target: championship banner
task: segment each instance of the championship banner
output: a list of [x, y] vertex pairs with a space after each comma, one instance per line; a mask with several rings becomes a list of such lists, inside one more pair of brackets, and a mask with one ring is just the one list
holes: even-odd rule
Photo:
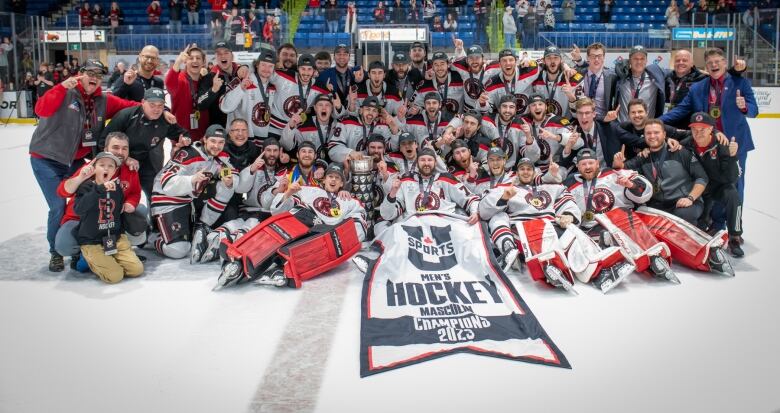
[[571, 368], [565, 357], [549, 337], [500, 268], [491, 250], [486, 226], [470, 225], [463, 219], [439, 213], [426, 213], [413, 216], [404, 221], [391, 226], [376, 239], [372, 247], [382, 252], [378, 258], [369, 262], [363, 287], [361, 338], [361, 377], [456, 353], [465, 352], [567, 368]]

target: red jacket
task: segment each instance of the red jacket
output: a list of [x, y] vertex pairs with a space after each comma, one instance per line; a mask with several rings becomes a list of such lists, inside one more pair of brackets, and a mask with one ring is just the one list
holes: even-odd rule
[[184, 69], [178, 72], [171, 69], [167, 73], [165, 80], [165, 86], [170, 94], [172, 110], [171, 111], [176, 117], [179, 125], [190, 133], [190, 136], [194, 141], [202, 138], [209, 124], [208, 110], [200, 110], [200, 116], [197, 129], [191, 129], [190, 116], [194, 111], [194, 104], [197, 97], [200, 81], [192, 81]]
[[91, 10], [87, 9], [84, 9], [83, 7], [79, 9], [79, 13], [81, 21], [81, 25], [84, 26], [92, 26], [93, 24], [93, 16]]
[[212, 10], [215, 11], [221, 11], [225, 9], [226, 8], [227, 0], [208, 0], [209, 2], [212, 6]]
[[160, 18], [162, 10], [161, 7], [154, 8], [150, 5], [146, 10], [150, 24], [157, 24], [160, 22]]
[[266, 22], [263, 27], [262, 37], [266, 42], [271, 43], [273, 42], [273, 26], [274, 26], [272, 22], [266, 21]]
[[[141, 190], [139, 176], [137, 171], [131, 171], [127, 166], [123, 164], [113, 178], [119, 177], [124, 196], [124, 203], [137, 207], [140, 200]], [[57, 192], [58, 196], [66, 199], [66, 209], [60, 224], [73, 220], [80, 221], [80, 217], [75, 213], [74, 208], [73, 197], [76, 193], [70, 193], [65, 190], [64, 186], [66, 180], [64, 180], [58, 185]], [[88, 165], [84, 165], [72, 175], [69, 179], [78, 176], [82, 169]]]

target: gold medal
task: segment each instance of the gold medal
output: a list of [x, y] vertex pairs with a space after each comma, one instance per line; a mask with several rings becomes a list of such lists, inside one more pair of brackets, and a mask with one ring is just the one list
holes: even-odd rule
[[421, 206], [417, 208], [418, 213], [419, 212], [423, 212], [427, 210], [427, 208], [423, 206]]
[[538, 198], [533, 198], [530, 200], [530, 204], [535, 207], [537, 208], [541, 207], [543, 203], [542, 199]]
[[267, 123], [269, 122], [271, 117], [269, 109], [268, 111], [267, 109], [263, 117], [265, 123]]
[[230, 168], [226, 166], [225, 166], [221, 168], [219, 174], [221, 179], [222, 178], [230, 177], [232, 173]]
[[587, 210], [583, 215], [583, 220], [586, 221], [591, 221], [593, 220], [595, 215], [593, 211]]
[[335, 217], [339, 217], [341, 214], [341, 212], [339, 208], [331, 208], [330, 210], [331, 216]]
[[715, 106], [710, 109], [710, 116], [716, 119], [720, 118], [721, 114], [721, 109], [717, 106]]
[[196, 110], [193, 115], [194, 115], [195, 119], [199, 120], [201, 115], [200, 116], [200, 111], [198, 110]]
[[307, 116], [305, 112], [302, 112], [300, 115], [301, 122], [302, 124], [306, 122], [307, 118]]

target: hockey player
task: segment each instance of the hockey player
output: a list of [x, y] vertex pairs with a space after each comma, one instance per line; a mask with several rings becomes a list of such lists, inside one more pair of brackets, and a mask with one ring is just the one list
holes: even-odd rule
[[570, 105], [576, 101], [575, 90], [583, 79], [582, 75], [575, 72], [571, 78], [563, 64], [560, 50], [554, 46], [549, 46], [545, 49], [543, 60], [544, 64], [544, 68], [533, 83], [533, 88], [534, 92], [543, 96], [546, 100], [548, 113], [566, 118], [571, 116]]
[[328, 155], [328, 148], [334, 133], [335, 129], [339, 123], [335, 118], [334, 113], [334, 106], [341, 107], [341, 102], [337, 94], [334, 95], [335, 101], [335, 105], [329, 94], [320, 94], [315, 100], [313, 110], [315, 116], [308, 117], [305, 122], [299, 124], [300, 118], [299, 114], [294, 114], [291, 119], [282, 131], [280, 142], [284, 150], [292, 152], [304, 141], [312, 142], [315, 146], [318, 159], [330, 162], [330, 158]]
[[397, 90], [401, 99], [401, 104], [408, 103], [414, 96], [415, 91], [422, 79], [422, 74], [416, 69], [410, 69], [410, 62], [408, 56], [405, 52], [396, 52], [393, 57], [392, 68], [387, 74], [386, 81]]
[[601, 163], [593, 149], [584, 148], [580, 150], [577, 156], [577, 173], [569, 177], [565, 184], [583, 213], [580, 226], [603, 246], [610, 244], [617, 244], [636, 267], [637, 272], [649, 271], [657, 277], [678, 283], [679, 281], [670, 267], [671, 255], [668, 247], [652, 235], [639, 218], [634, 215], [633, 209], [649, 200], [652, 195], [652, 186], [646, 178], [632, 171], [624, 170], [619, 171], [601, 167]]
[[[556, 162], [560, 162], [563, 153], [567, 154], [582, 147], [583, 143], [581, 137], [576, 133], [572, 133], [569, 121], [564, 118], [548, 113], [546, 100], [540, 94], [532, 94], [529, 99], [529, 114], [521, 119], [528, 124], [531, 133], [540, 149], [539, 160], [536, 165], [545, 173], [548, 168], [548, 160], [552, 157]], [[561, 168], [561, 179], [564, 179], [567, 173], [566, 169]]]
[[368, 68], [368, 79], [363, 82], [357, 84], [357, 98], [355, 102], [355, 110], [362, 105], [363, 100], [370, 96], [376, 97], [381, 107], [395, 117], [397, 113], [397, 108], [402, 104], [400, 94], [394, 85], [386, 81], [386, 69], [382, 61], [373, 61]]
[[448, 125], [438, 142], [439, 151], [446, 160], [452, 156], [450, 146], [454, 139], [461, 139], [466, 142], [471, 153], [477, 162], [481, 163], [486, 161], [487, 151], [491, 144], [491, 139], [486, 135], [482, 126], [482, 114], [477, 111], [470, 111], [462, 116], [461, 125], [456, 128]]
[[509, 186], [513, 185], [515, 178], [515, 174], [511, 169], [507, 170], [506, 166], [507, 162], [507, 155], [501, 147], [495, 146], [489, 149], [487, 155], [487, 168], [480, 168], [472, 186], [467, 185], [472, 193], [482, 196], [495, 188]]
[[583, 233], [577, 229], [581, 213], [573, 198], [562, 184], [534, 184], [537, 172], [529, 159], [521, 159], [518, 165], [518, 185], [500, 187], [490, 190], [480, 202], [480, 216], [488, 221], [494, 243], [501, 252], [501, 260], [504, 268], [508, 268], [517, 258], [517, 245], [522, 246], [524, 258], [533, 279], [537, 281], [545, 281], [553, 286], [573, 291], [573, 274], [583, 282], [593, 282], [605, 293], [635, 268], [623, 263], [624, 258], [619, 249], [613, 248], [602, 251]]
[[[217, 288], [237, 283], [242, 278], [242, 273], [250, 279], [256, 278], [256, 284], [280, 286], [301, 287], [302, 282], [319, 275], [348, 259], [361, 248], [361, 242], [365, 239], [366, 231], [365, 211], [359, 201], [351, 198], [345, 201], [337, 195], [344, 185], [345, 178], [342, 167], [331, 164], [326, 172], [323, 187], [301, 185], [296, 182], [284, 186], [271, 203], [274, 217], [260, 224], [237, 243], [226, 247], [224, 255], [228, 258], [218, 281]], [[284, 240], [268, 238], [269, 233], [274, 234], [285, 233]], [[258, 248], [262, 250], [257, 262], [251, 260], [258, 257]]]
[[483, 56], [483, 51], [481, 47], [477, 45], [473, 45], [467, 49], [465, 57], [453, 61], [451, 65], [451, 69], [459, 74], [463, 80], [463, 87], [464, 91], [463, 100], [465, 110], [479, 110], [483, 112], [490, 110], [488, 103], [489, 98], [486, 91], [486, 87], [490, 79], [501, 72], [498, 62], [485, 62]]
[[[366, 148], [367, 155], [372, 159], [373, 169], [371, 173], [372, 177], [370, 192], [370, 203], [364, 202], [363, 205], [366, 210], [367, 217], [366, 221], [368, 225], [370, 235], [374, 235], [381, 233], [389, 224], [388, 222], [383, 220], [379, 211], [379, 207], [389, 191], [394, 177], [398, 175], [398, 168], [394, 160], [386, 154], [386, 143], [384, 137], [378, 134], [373, 134], [368, 137]], [[351, 178], [351, 186], [349, 182], [345, 183], [345, 187], [352, 192], [353, 196], [357, 198], [357, 193], [361, 188], [354, 187], [363, 185]], [[349, 167], [344, 170], [350, 171]]]
[[384, 110], [384, 117], [380, 119], [381, 104], [376, 97], [371, 96], [364, 99], [362, 103], [359, 117], [345, 117], [334, 127], [333, 136], [328, 145], [328, 154], [332, 162], [343, 163], [345, 159], [357, 159], [362, 157], [365, 152], [367, 138], [372, 134], [376, 133], [384, 136], [389, 146], [396, 147], [397, 137], [400, 130], [398, 122]]
[[490, 113], [500, 106], [500, 98], [504, 95], [511, 95], [515, 97], [516, 101], [517, 116], [525, 113], [528, 108], [529, 100], [529, 96], [532, 92], [532, 84], [539, 73], [539, 66], [534, 62], [530, 62], [527, 67], [519, 67], [514, 52], [510, 49], [504, 49], [499, 54], [499, 62], [501, 69], [501, 73], [497, 74], [490, 78], [488, 85], [486, 88], [491, 106]]
[[516, 102], [513, 96], [505, 95], [499, 99], [499, 106], [496, 114], [487, 115], [483, 116], [481, 129], [491, 141], [491, 146], [499, 146], [507, 156], [506, 169], [514, 169], [518, 158], [528, 158], [535, 162], [539, 160], [540, 150], [531, 132], [530, 125], [521, 118], [516, 118]]
[[414, 100], [414, 104], [419, 107], [424, 107], [427, 94], [433, 92], [437, 92], [442, 99], [442, 111], [454, 115], [462, 114], [463, 104], [463, 81], [460, 75], [457, 71], [450, 70], [447, 53], [441, 52], [437, 52], [433, 54], [432, 63], [432, 70], [433, 74], [430, 79], [424, 80], [417, 90]]
[[308, 141], [303, 141], [298, 146], [296, 154], [297, 162], [295, 165], [288, 168], [284, 181], [291, 183], [297, 182], [301, 185], [319, 186], [320, 182], [324, 176], [324, 172], [327, 167], [325, 161], [317, 158], [316, 149], [313, 143]]
[[271, 116], [271, 105], [276, 95], [276, 87], [271, 81], [277, 59], [274, 50], [262, 48], [258, 57], [254, 62], [254, 72], [247, 72], [243, 78], [235, 78], [228, 86], [226, 92], [219, 102], [219, 107], [227, 116], [228, 123], [237, 117], [249, 121], [250, 128], [249, 136], [256, 145], [260, 145], [264, 139], [268, 137], [269, 127]]
[[451, 150], [447, 167], [447, 171], [464, 184], [470, 192], [474, 193], [476, 178], [481, 168], [479, 162], [475, 160], [468, 143], [462, 139], [455, 139], [451, 145]]
[[457, 208], [461, 208], [468, 216], [468, 222], [475, 225], [479, 219], [478, 211], [479, 197], [472, 194], [451, 174], [436, 172], [436, 154], [431, 148], [424, 148], [419, 152], [417, 160], [418, 171], [412, 174], [395, 179], [387, 196], [380, 206], [381, 217], [387, 221], [394, 220], [399, 217], [406, 218], [418, 212], [431, 211], [441, 211], [449, 213], [455, 213]]
[[416, 137], [419, 146], [425, 147], [427, 143], [432, 143], [436, 150], [442, 150], [443, 145], [449, 145], [455, 136], [450, 137], [449, 142], [439, 140], [442, 136], [445, 129], [449, 126], [456, 128], [460, 126], [460, 120], [448, 112], [441, 110], [441, 96], [436, 92], [428, 92], [424, 98], [424, 110], [408, 119], [404, 119], [404, 108], [401, 106], [398, 118], [402, 123], [403, 130], [410, 133]]
[[[228, 154], [223, 152], [226, 136], [225, 130], [220, 125], [212, 125], [207, 130], [203, 140], [178, 151], [156, 177], [151, 203], [151, 214], [160, 233], [158, 238], [154, 240], [155, 249], [162, 255], [179, 260], [191, 252], [191, 262], [198, 262], [206, 247], [206, 235], [210, 232], [209, 228], [219, 221], [226, 205], [234, 193], [234, 185], [239, 183], [238, 171], [231, 167]], [[192, 234], [190, 228], [193, 208], [195, 211], [196, 225]]]
[[[399, 176], [409, 175], [416, 171], [417, 171], [417, 162], [418, 146], [417, 139], [411, 134], [407, 132], [401, 132], [399, 135], [399, 152], [390, 153], [388, 157], [395, 162]], [[442, 158], [437, 155], [436, 170], [440, 172], [444, 172], [448, 170]]]
[[302, 54], [298, 60], [297, 72], [277, 70], [270, 81], [276, 86], [276, 92], [271, 109], [269, 136], [279, 140], [281, 136], [281, 131], [289, 121], [292, 115], [300, 113], [303, 122], [308, 115], [310, 107], [318, 95], [329, 93], [325, 84], [315, 82], [314, 73], [315, 62], [314, 57], [309, 54]]
[[[198, 101], [201, 105], [206, 107], [209, 113], [209, 120], [211, 124], [226, 125], [228, 120], [226, 112], [222, 111], [220, 107], [220, 102], [228, 90], [228, 86], [234, 83], [239, 83], [243, 79], [248, 77], [250, 72], [248, 67], [239, 65], [233, 61], [233, 54], [226, 42], [219, 41], [215, 46], [215, 57], [216, 63], [212, 68], [209, 73], [202, 78]], [[251, 119], [249, 116], [244, 119]]]

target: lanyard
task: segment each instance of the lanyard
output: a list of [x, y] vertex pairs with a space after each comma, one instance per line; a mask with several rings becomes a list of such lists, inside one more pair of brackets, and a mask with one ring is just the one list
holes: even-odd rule
[[446, 103], [447, 99], [448, 90], [448, 86], [450, 82], [450, 74], [448, 73], [445, 83], [441, 84], [438, 83], [438, 79], [434, 76], [433, 83], [435, 87], [442, 97], [442, 102]]
[[515, 87], [517, 78], [514, 74], [513, 76], [510, 90], [508, 83], [505, 80], [504, 84], [505, 93], [513, 96], [515, 95]]
[[655, 158], [654, 154], [651, 154], [650, 158], [653, 176], [653, 178], [657, 183], [659, 179], [664, 179], [661, 173], [667, 154], [665, 147], [657, 156], [658, 160], [658, 166], [656, 166]]
[[189, 85], [190, 92], [192, 101], [192, 108], [193, 110], [197, 110], [197, 84], [195, 84], [189, 74], [186, 74]]
[[264, 103], [269, 104], [268, 94], [268, 90], [270, 87], [270, 83], [268, 86], [264, 87], [262, 78], [258, 76], [258, 81], [259, 79], [258, 85], [258, 89], [259, 89]]
[[271, 179], [269, 174], [265, 165], [263, 165], [263, 171], [265, 179], [266, 179], [266, 183], [269, 184], [271, 183]]
[[550, 83], [548, 79], [547, 78], [547, 72], [544, 72], [543, 75], [545, 79], [545, 88], [547, 92], [549, 100], [550, 99], [554, 99], [555, 95], [561, 75], [561, 73], [558, 73], [556, 79], [551, 83], [553, 83], [552, 90], [550, 88], [549, 83]]
[[328, 122], [326, 135], [323, 137], [321, 126], [318, 120], [315, 115], [314, 119], [314, 123], [319, 137], [320, 142], [320, 146], [327, 145], [331, 132], [331, 128], [333, 123], [331, 118]]
[[672, 104], [674, 104], [674, 100], [679, 91], [683, 84], [685, 79], [683, 78], [676, 82], [675, 87], [672, 91], [671, 90], [669, 101]]
[[[438, 132], [438, 124], [440, 123], [441, 113], [442, 112], [437, 112], [437, 118], [433, 121], [435, 122], [430, 122], [430, 120], [427, 121], [426, 124], [429, 134], [429, 139], [434, 140], [438, 138], [436, 132]], [[427, 119], [427, 111], [425, 115]]]
[[370, 124], [368, 131], [366, 129], [366, 125], [361, 122], [362, 132], [362, 137], [361, 141], [365, 143], [368, 136], [373, 133], [375, 125], [375, 123]]
[[633, 98], [636, 99], [639, 97], [639, 93], [642, 87], [646, 77], [647, 72], [646, 71], [642, 73], [638, 86], [634, 84], [634, 78], [632, 74], [629, 78], [631, 88], [634, 90], [633, 94]]
[[499, 180], [494, 181], [494, 177], [491, 173], [491, 182], [490, 187], [491, 189], [495, 188], [496, 185], [501, 183], [504, 180], [505, 172], [502, 172], [502, 173], [498, 179]]
[[586, 197], [586, 202], [585, 207], [586, 211], [593, 211], [592, 205], [592, 201], [595, 190], [597, 183], [598, 176], [594, 177], [589, 187], [588, 182], [589, 181], [583, 180], [582, 184]]
[[415, 168], [416, 168], [416, 159], [412, 162], [411, 166], [409, 165], [408, 160], [404, 157], [403, 162], [404, 160], [405, 174], [409, 174], [413, 173]]
[[[716, 107], [720, 107], [721, 102], [721, 98], [723, 87], [716, 81], [714, 85], [711, 82], [711, 97], [714, 93], [715, 99], [714, 106]], [[710, 106], [713, 106], [712, 101]]]
[[348, 74], [348, 70], [343, 73], [336, 71], [337, 75], [337, 85], [341, 94], [347, 95], [348, 90], [350, 83], [350, 78]]
[[426, 208], [428, 200], [429, 193], [436, 178], [436, 176], [431, 176], [426, 189], [424, 188], [423, 179], [421, 174], [419, 174], [419, 188], [422, 195], [422, 200], [421, 205]]
[[499, 147], [504, 148], [504, 143], [510, 129], [511, 122], [505, 126], [503, 124], [500, 115], [496, 115], [495, 121], [499, 132]]
[[[485, 72], [484, 67], [480, 72], [479, 81], [481, 86], [482, 84], [483, 86], [483, 79]], [[471, 71], [470, 70], [468, 71], [469, 77], [470, 79], [474, 79], [474, 77]]]
[[290, 184], [295, 182], [300, 181], [305, 185], [311, 185], [313, 181], [311, 179], [313, 167], [310, 171], [308, 175], [304, 175], [300, 168], [300, 165], [297, 165], [294, 169], [292, 174], [290, 176]]
[[311, 91], [311, 84], [312, 80], [310, 79], [306, 86], [306, 92], [304, 95], [304, 89], [302, 85], [299, 76], [297, 84], [298, 85], [299, 95], [302, 100], [301, 104], [301, 108], [306, 112], [308, 108], [308, 98]]

